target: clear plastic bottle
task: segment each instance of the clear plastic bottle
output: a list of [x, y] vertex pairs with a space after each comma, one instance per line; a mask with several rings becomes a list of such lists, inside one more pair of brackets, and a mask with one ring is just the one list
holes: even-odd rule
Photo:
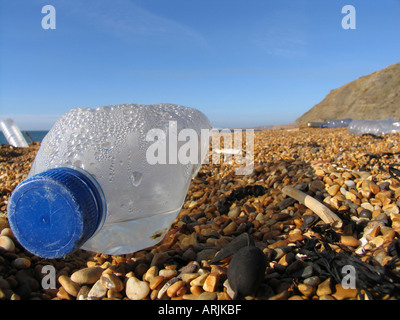
[[352, 134], [361, 135], [363, 134], [382, 135], [393, 133], [400, 132], [400, 121], [397, 121], [392, 118], [381, 120], [364, 120], [358, 119], [351, 121], [348, 127], [348, 132]]
[[[206, 116], [196, 109], [167, 104], [151, 105], [133, 105], [129, 104], [96, 108], [76, 108], [62, 116], [44, 138], [27, 179], [17, 186], [10, 199], [8, 210], [10, 225], [19, 242], [29, 251], [39, 256], [50, 258], [62, 257], [78, 248], [109, 254], [124, 254], [137, 251], [158, 243], [166, 233], [182, 207], [191, 180], [197, 173], [205, 156], [208, 152], [209, 137], [201, 134], [210, 131], [211, 126]], [[196, 155], [196, 161], [180, 161], [176, 153], [187, 153], [187, 143], [198, 148], [189, 150]], [[184, 129], [191, 130], [193, 140], [185, 140], [180, 134], [187, 138]], [[162, 161], [164, 154], [167, 161]]]
[[25, 148], [29, 147], [29, 146], [22, 134], [19, 128], [13, 119], [7, 118], [3, 119], [0, 123], [0, 127], [5, 137], [9, 144], [15, 147], [21, 147]]

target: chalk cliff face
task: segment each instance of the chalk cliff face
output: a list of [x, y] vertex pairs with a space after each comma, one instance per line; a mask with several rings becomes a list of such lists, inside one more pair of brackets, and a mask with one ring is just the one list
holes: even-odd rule
[[362, 77], [337, 89], [331, 90], [329, 94], [320, 102], [296, 120], [296, 124], [300, 126], [312, 122], [321, 122], [331, 120], [347, 118], [372, 120], [375, 119], [385, 119], [391, 117], [396, 119], [400, 119], [400, 62], [384, 69]]

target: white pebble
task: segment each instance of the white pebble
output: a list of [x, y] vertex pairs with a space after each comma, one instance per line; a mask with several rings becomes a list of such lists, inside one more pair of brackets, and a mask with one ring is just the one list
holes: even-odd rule
[[10, 237], [6, 236], [0, 236], [0, 248], [2, 248], [8, 252], [13, 252], [15, 250], [15, 246], [14, 243]]
[[149, 293], [150, 292], [150, 288], [148, 283], [144, 281], [141, 281], [135, 277], [130, 277], [132, 278], [129, 278], [126, 284], [126, 293], [127, 297], [131, 300], [141, 300], [145, 298]]

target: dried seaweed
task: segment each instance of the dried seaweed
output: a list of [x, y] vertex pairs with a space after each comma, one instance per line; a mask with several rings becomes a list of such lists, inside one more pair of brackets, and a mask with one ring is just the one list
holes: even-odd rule
[[225, 214], [228, 213], [229, 209], [233, 202], [242, 200], [244, 198], [248, 196], [252, 196], [257, 197], [262, 195], [266, 193], [267, 189], [265, 187], [258, 185], [249, 185], [245, 187], [240, 187], [235, 189], [231, 193], [220, 200], [218, 204], [218, 210], [221, 214]]
[[[343, 279], [346, 274], [343, 271], [345, 266], [353, 266], [356, 278], [355, 285], [358, 292], [361, 297], [365, 294], [370, 299], [383, 299], [389, 296], [399, 298], [400, 296], [400, 277], [393, 270], [396, 262], [399, 261], [399, 257], [394, 257], [386, 266], [381, 266], [376, 260], [371, 257], [364, 263], [357, 255], [346, 252], [336, 252], [332, 250], [327, 239], [320, 240], [315, 237], [305, 242], [304, 246], [298, 252], [305, 256], [304, 261], [308, 260], [312, 262], [314, 271], [324, 278], [331, 276], [337, 283], [342, 283]], [[331, 231], [328, 239], [333, 240]]]

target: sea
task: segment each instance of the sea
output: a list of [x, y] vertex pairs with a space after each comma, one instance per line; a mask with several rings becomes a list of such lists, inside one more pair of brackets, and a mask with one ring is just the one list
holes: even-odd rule
[[[21, 131], [27, 143], [30, 143], [32, 141], [28, 138], [28, 134], [31, 137], [34, 142], [41, 142], [45, 136], [48, 132], [49, 131]], [[9, 144], [4, 135], [0, 130], [0, 145], [7, 144]]]

